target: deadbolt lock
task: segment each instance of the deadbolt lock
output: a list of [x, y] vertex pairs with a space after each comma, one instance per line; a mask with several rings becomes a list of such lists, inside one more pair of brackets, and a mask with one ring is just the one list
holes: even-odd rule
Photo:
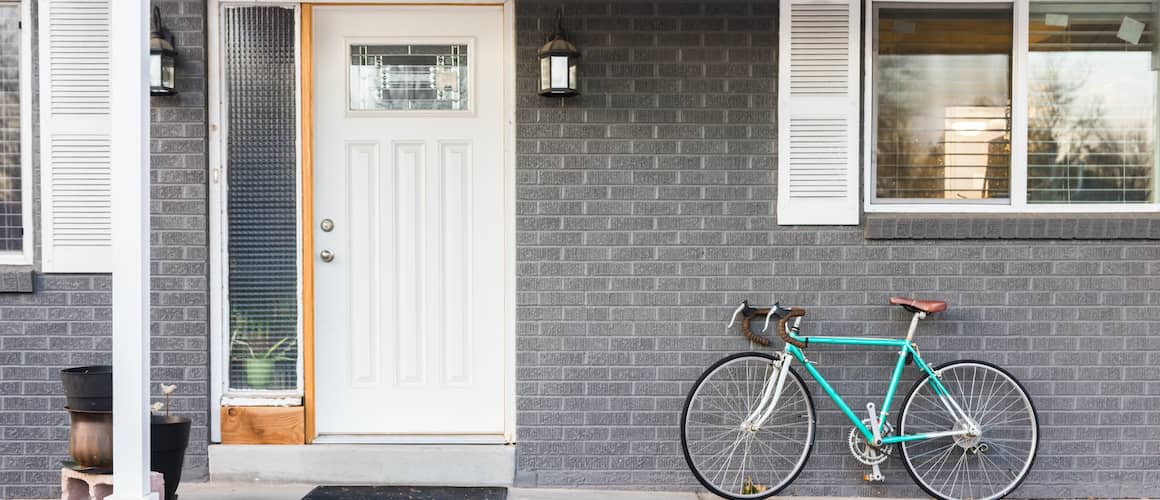
[[331, 232], [334, 228], [334, 222], [330, 219], [323, 219], [320, 224], [320, 228], [325, 232]]

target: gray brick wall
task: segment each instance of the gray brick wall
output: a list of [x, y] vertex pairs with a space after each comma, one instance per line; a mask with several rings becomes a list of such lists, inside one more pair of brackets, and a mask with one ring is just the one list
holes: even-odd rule
[[[180, 384], [172, 405], [176, 413], [194, 420], [184, 480], [196, 481], [207, 476], [208, 363], [207, 302], [207, 212], [205, 58], [205, 2], [194, 0], [157, 0], [166, 24], [175, 34], [179, 57], [179, 96], [152, 99], [152, 216], [153, 232], [152, 263], [152, 379], [160, 381]], [[0, 498], [47, 498], [59, 496], [59, 461], [67, 457], [68, 419], [57, 373], [62, 367], [111, 362], [109, 275], [49, 275], [34, 273], [34, 293], [0, 293]], [[39, 227], [39, 182], [35, 182], [36, 222]]]
[[[1160, 275], [1160, 252], [1154, 242], [1049, 240], [981, 241], [866, 240], [863, 228], [785, 228], [774, 225], [776, 6], [770, 1], [566, 1], [568, 27], [583, 52], [584, 97], [560, 101], [537, 97], [535, 55], [558, 1], [518, 0], [518, 308], [519, 485], [694, 489], [678, 449], [677, 418], [685, 392], [701, 370], [722, 354], [747, 348], [735, 332], [723, 332], [723, 321], [741, 298], [808, 307], [807, 334], [896, 335], [905, 327], [904, 315], [884, 304], [892, 292], [948, 299], [952, 309], [924, 323], [917, 338], [932, 363], [970, 356], [1004, 364], [1024, 380], [1039, 406], [1044, 440], [1039, 461], [1021, 496], [1155, 496], [1160, 489]], [[182, 384], [176, 406], [195, 421], [185, 480], [204, 479], [207, 410], [206, 209], [204, 1], [158, 1], [181, 50], [181, 96], [154, 100], [154, 379]], [[55, 463], [65, 456], [67, 424], [55, 371], [60, 367], [109, 361], [108, 276], [37, 275], [34, 294], [0, 293], [0, 498], [54, 497]], [[899, 464], [888, 462], [885, 486], [866, 486], [843, 441], [849, 427], [829, 402], [819, 399], [819, 439], [812, 459], [790, 493], [919, 496]], [[809, 355], [854, 405], [884, 390], [864, 380], [886, 372], [893, 354], [812, 348]]]
[[[551, 30], [556, 1], [520, 0], [517, 6], [518, 46], [518, 485], [660, 489], [696, 487], [679, 451], [678, 418], [685, 393], [702, 370], [725, 353], [748, 349], [738, 332], [724, 332], [724, 322], [740, 299], [806, 306], [805, 334], [902, 335], [907, 317], [886, 303], [893, 292], [947, 300], [952, 306], [921, 325], [917, 338], [925, 358], [935, 363], [966, 357], [1000, 363], [1022, 379], [1039, 407], [1043, 439], [1036, 467], [1018, 496], [1154, 496], [1160, 493], [1160, 287], [1160, 250], [1154, 242], [1049, 240], [965, 241], [866, 240], [863, 227], [780, 227], [775, 224], [776, 1], [567, 1], [567, 28], [582, 53], [583, 97], [564, 100], [537, 97], [535, 51]], [[922, 496], [897, 460], [886, 463], [886, 485], [866, 485], [844, 442], [850, 426], [830, 401], [815, 397], [820, 423], [815, 452], [790, 494]], [[882, 397], [884, 385], [866, 381], [886, 379], [896, 354], [814, 347], [808, 355], [856, 409]], [[910, 370], [902, 386], [908, 390], [915, 377]]]

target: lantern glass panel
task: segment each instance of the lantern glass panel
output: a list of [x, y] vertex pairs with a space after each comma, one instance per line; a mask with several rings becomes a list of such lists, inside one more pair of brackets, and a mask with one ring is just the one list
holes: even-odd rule
[[168, 89], [175, 89], [175, 58], [171, 55], [162, 55], [160, 67], [161, 73], [160, 83], [163, 88]]
[[162, 83], [162, 57], [160, 53], [152, 53], [150, 56], [150, 85], [154, 88], [160, 88]]
[[577, 62], [576, 58], [570, 58], [568, 71], [569, 73], [569, 83], [568, 88], [574, 91], [578, 89], [577, 66]]
[[550, 55], [551, 63], [551, 88], [556, 89], [566, 89], [570, 88], [569, 81], [570, 74], [568, 56], [564, 55]]
[[541, 75], [540, 87], [541, 91], [547, 91], [552, 88], [551, 81], [551, 61], [550, 57], [543, 57], [540, 59], [541, 65], [540, 73]]

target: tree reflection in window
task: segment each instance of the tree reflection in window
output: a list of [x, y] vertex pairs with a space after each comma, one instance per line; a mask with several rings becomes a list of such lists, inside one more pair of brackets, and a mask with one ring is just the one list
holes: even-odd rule
[[875, 20], [874, 105], [876, 129], [875, 192], [878, 199], [924, 199], [973, 200], [1009, 197], [1010, 157], [1011, 48], [1014, 34], [1011, 6], [923, 6], [877, 7]]
[[[1037, 203], [1146, 203], [1155, 201], [1156, 72], [1153, 65], [1155, 8], [1152, 2], [1092, 3], [1058, 2], [1031, 2], [1029, 50], [1028, 202]], [[1146, 25], [1139, 37], [1134, 36], [1130, 28], [1135, 22]]]

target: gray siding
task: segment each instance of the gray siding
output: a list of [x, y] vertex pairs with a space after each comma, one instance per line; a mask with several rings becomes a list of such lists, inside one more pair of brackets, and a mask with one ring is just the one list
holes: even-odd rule
[[[1049, 240], [867, 240], [862, 227], [780, 227], [775, 224], [776, 1], [596, 1], [567, 3], [566, 24], [581, 51], [584, 97], [562, 100], [536, 97], [535, 50], [551, 30], [556, 1], [522, 0], [518, 4], [519, 49], [518, 170], [518, 485], [663, 489], [695, 487], [679, 450], [678, 419], [685, 393], [702, 370], [723, 354], [748, 348], [738, 332], [724, 332], [724, 322], [740, 299], [803, 306], [810, 311], [802, 330], [807, 334], [902, 335], [908, 318], [886, 300], [893, 293], [948, 300], [950, 308], [921, 324], [916, 340], [932, 364], [960, 358], [984, 359], [1006, 366], [1025, 383], [1039, 408], [1043, 439], [1037, 465], [1018, 496], [1155, 496], [1160, 490], [1160, 250], [1154, 242]], [[788, 494], [923, 496], [896, 459], [886, 463], [886, 485], [868, 486], [844, 442], [851, 426], [811, 381], [820, 423], [815, 453]], [[886, 379], [896, 354], [814, 347], [807, 354], [856, 409], [882, 397]], [[910, 368], [901, 390], [908, 390], [915, 376]]]
[[[186, 480], [202, 480], [207, 474], [208, 363], [207, 304], [207, 211], [205, 61], [205, 2], [194, 0], [157, 0], [166, 24], [175, 34], [179, 57], [179, 97], [152, 99], [152, 220], [153, 228], [152, 267], [152, 377], [155, 382], [177, 383], [180, 387], [172, 403], [176, 413], [193, 419], [193, 429], [186, 458]], [[111, 362], [109, 275], [48, 275], [33, 273], [34, 293], [0, 293], [0, 498], [50, 498], [59, 495], [59, 462], [67, 457], [68, 420], [57, 372], [62, 367]], [[39, 167], [34, 177], [37, 203], [35, 224], [39, 226]]]

